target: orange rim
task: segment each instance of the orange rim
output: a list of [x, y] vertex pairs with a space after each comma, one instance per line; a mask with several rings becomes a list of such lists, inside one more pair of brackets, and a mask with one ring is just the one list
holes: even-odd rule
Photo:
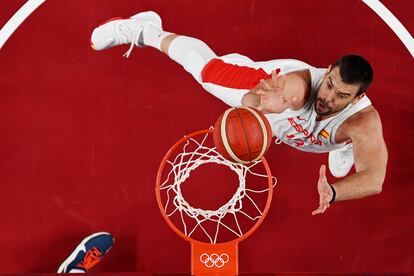
[[[159, 167], [157, 174], [155, 191], [157, 200], [158, 206], [164, 219], [171, 229], [178, 235], [185, 240], [191, 243], [205, 244], [209, 244], [211, 243], [202, 242], [194, 239], [187, 236], [179, 229], [172, 222], [167, 215], [164, 209], [161, 198], [160, 189], [162, 173], [164, 169], [166, 163], [169, 158], [174, 151], [182, 144], [189, 139], [196, 136], [212, 133], [214, 129], [205, 129], [186, 135], [174, 144], [167, 152], [163, 158]], [[265, 158], [261, 157], [262, 164], [265, 168], [268, 179], [268, 184], [269, 188], [266, 205], [259, 220], [255, 223], [253, 227], [242, 236], [230, 241], [224, 242], [218, 244], [230, 244], [237, 243], [245, 239], [251, 235], [261, 224], [269, 211], [273, 194], [273, 183], [270, 168]]]

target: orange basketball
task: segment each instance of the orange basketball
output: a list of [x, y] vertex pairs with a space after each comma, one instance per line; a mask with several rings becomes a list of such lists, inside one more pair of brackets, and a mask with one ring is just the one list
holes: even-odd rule
[[249, 163], [260, 159], [267, 151], [270, 146], [272, 135], [270, 124], [263, 114], [254, 108], [242, 106], [244, 107], [234, 107], [227, 110], [218, 118], [214, 126], [213, 139], [218, 152], [230, 161], [241, 163]]

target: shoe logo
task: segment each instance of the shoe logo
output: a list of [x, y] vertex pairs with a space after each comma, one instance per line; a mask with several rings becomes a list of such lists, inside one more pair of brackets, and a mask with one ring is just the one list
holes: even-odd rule
[[200, 255], [200, 260], [207, 268], [211, 268], [215, 266], [215, 267], [220, 268], [224, 266], [224, 264], [228, 263], [229, 259], [230, 259], [228, 255], [229, 254], [224, 253], [220, 255], [214, 253], [210, 255], [204, 253]]
[[81, 252], [82, 251], [86, 253], [86, 248], [84, 244], [82, 244], [79, 248], [79, 252]]

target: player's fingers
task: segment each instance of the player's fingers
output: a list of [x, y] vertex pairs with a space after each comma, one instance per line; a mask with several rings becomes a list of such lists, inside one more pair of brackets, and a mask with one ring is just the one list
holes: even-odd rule
[[320, 206], [320, 207], [312, 213], [317, 214], [321, 214], [325, 212], [327, 208], [325, 207], [327, 206]]
[[326, 167], [325, 165], [321, 165], [319, 173], [319, 179], [322, 180], [326, 180]]
[[323, 203], [323, 205], [322, 205], [324, 212], [328, 207], [329, 209], [329, 202], [327, 198], [328, 197], [325, 197]]
[[320, 208], [317, 209], [312, 212], [312, 215], [320, 214], [323, 213], [322, 209]]
[[262, 85], [264, 87], [269, 90], [271, 90], [271, 88], [267, 82], [265, 80], [261, 79], [260, 82]]
[[326, 205], [329, 204], [329, 195], [330, 194], [326, 193], [324, 195], [324, 202]]
[[276, 70], [273, 70], [271, 75], [272, 79], [272, 83], [276, 86], [274, 87], [278, 87], [278, 72], [277, 74]]
[[278, 86], [277, 86], [279, 89], [284, 90], [285, 85], [286, 81], [286, 75], [281, 75], [283, 76], [278, 76]]
[[258, 95], [268, 95], [269, 92], [261, 89], [258, 89], [255, 93]]
[[325, 210], [329, 208], [330, 207], [330, 203], [329, 202], [331, 197], [327, 192], [324, 198], [324, 205], [323, 205]]
[[319, 191], [319, 209], [325, 209], [325, 205], [326, 206], [328, 202], [326, 200], [327, 198], [326, 193]]
[[324, 204], [324, 194], [320, 193], [319, 198], [319, 208], [321, 208]]
[[326, 169], [325, 165], [321, 165], [319, 173], [320, 173], [320, 176], [324, 176], [326, 171]]

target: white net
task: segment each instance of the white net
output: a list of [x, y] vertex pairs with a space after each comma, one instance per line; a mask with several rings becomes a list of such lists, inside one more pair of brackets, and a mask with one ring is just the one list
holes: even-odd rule
[[[189, 138], [182, 146], [182, 151], [169, 159], [167, 163], [170, 167], [169, 173], [167, 167], [163, 169], [168, 173], [165, 180], [160, 184], [160, 191], [165, 194], [164, 209], [168, 217], [176, 216], [178, 215], [182, 224], [182, 231], [186, 236], [191, 237], [197, 231], [202, 233], [208, 242], [213, 244], [217, 243], [221, 229], [225, 229], [232, 233], [235, 238], [243, 236], [248, 229], [243, 229], [239, 221], [247, 219], [254, 222], [260, 219], [263, 214], [263, 206], [258, 206], [254, 199], [255, 195], [260, 194], [266, 195], [269, 191], [269, 186], [264, 185], [259, 189], [254, 189], [246, 186], [246, 178], [249, 174], [256, 177], [259, 177], [262, 182], [268, 183], [268, 175], [264, 172], [255, 172], [255, 168], [260, 167], [261, 161], [246, 165], [238, 163], [234, 163], [226, 159], [212, 147], [205, 145], [205, 143], [209, 134], [207, 133], [198, 141], [194, 138]], [[212, 163], [226, 166], [236, 173], [238, 178], [239, 184], [234, 194], [228, 202], [214, 210], [205, 210], [191, 206], [184, 198], [182, 192], [182, 186], [190, 176], [191, 172], [195, 170], [202, 165]], [[272, 176], [272, 187], [276, 185], [277, 179]], [[244, 208], [247, 204], [251, 208]], [[207, 223], [211, 226], [206, 228]], [[193, 222], [189, 224], [189, 219]], [[212, 222], [214, 226], [211, 227]]]

